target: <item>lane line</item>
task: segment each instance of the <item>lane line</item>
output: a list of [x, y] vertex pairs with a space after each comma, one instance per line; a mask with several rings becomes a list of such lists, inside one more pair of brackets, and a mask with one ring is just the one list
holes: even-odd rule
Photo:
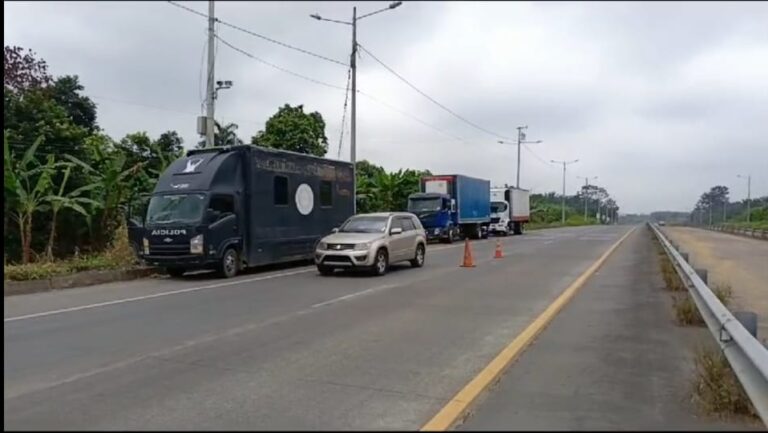
[[4, 323], [41, 317], [64, 313], [107, 306], [156, 298], [173, 295], [198, 291], [221, 287], [236, 285], [246, 283], [265, 280], [289, 276], [308, 272], [316, 270], [314, 266], [311, 268], [288, 272], [263, 276], [242, 280], [232, 281], [182, 289], [149, 295], [122, 299], [86, 305], [55, 310], [44, 312], [31, 314], [4, 319]]
[[[149, 295], [127, 298], [67, 308], [48, 311], [7, 318], [4, 318], [4, 323], [8, 323], [18, 321], [60, 314], [108, 306], [157, 298], [179, 294], [188, 293], [215, 288], [230, 286], [282, 277], [290, 276], [313, 271], [316, 267], [312, 266], [300, 270], [251, 278], [242, 280], [231, 281], [202, 286], [181, 289]], [[455, 244], [437, 247], [428, 247], [428, 251], [434, 252], [444, 250], [458, 248], [464, 246], [463, 242]], [[471, 241], [471, 243], [486, 243], [492, 238]]]
[[468, 409], [481, 393], [487, 389], [547, 326], [562, 309], [566, 306], [579, 290], [607, 259], [611, 254], [637, 227], [634, 227], [627, 232], [570, 285], [520, 334], [491, 361], [485, 368], [468, 383], [431, 419], [422, 427], [420, 431], [446, 431], [466, 415]]
[[406, 282], [399, 284], [391, 284], [379, 286], [371, 288], [358, 292], [346, 295], [326, 301], [312, 305], [310, 308], [316, 308], [329, 305], [343, 301], [352, 298], [373, 292], [390, 288], [398, 287], [403, 285], [413, 283], [411, 282]]

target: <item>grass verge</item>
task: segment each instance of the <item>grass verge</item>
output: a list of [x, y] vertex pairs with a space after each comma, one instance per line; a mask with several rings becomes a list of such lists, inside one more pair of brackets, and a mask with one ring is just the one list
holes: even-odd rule
[[693, 399], [697, 406], [707, 414], [723, 418], [736, 415], [757, 418], [756, 411], [721, 350], [702, 348], [697, 349], [695, 357], [696, 374], [693, 385]]
[[110, 246], [105, 252], [93, 255], [76, 257], [66, 260], [43, 261], [26, 264], [18, 264], [4, 265], [4, 280], [13, 281], [23, 281], [44, 279], [71, 274], [84, 271], [129, 269], [134, 267], [139, 263], [128, 239], [126, 226], [122, 226], [116, 231], [120, 234], [114, 238]]

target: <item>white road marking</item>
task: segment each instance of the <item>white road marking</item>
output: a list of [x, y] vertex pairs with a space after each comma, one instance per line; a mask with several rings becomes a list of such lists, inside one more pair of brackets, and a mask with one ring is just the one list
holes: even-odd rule
[[[8, 318], [4, 318], [4, 323], [12, 322], [29, 319], [95, 308], [156, 298], [185, 293], [193, 292], [215, 288], [230, 286], [288, 276], [314, 271], [316, 267], [312, 266], [307, 268], [294, 271], [257, 277], [241, 280], [231, 281], [196, 287], [182, 289], [142, 296], [122, 299], [49, 311]], [[464, 247], [464, 242], [455, 244], [437, 247], [428, 247], [427, 251], [438, 251], [455, 248]], [[354, 296], [374, 290], [382, 289], [378, 287], [351, 295], [347, 295], [347, 297]], [[484, 240], [477, 240], [472, 242], [486, 243], [493, 239], [486, 239]], [[339, 300], [331, 300], [335, 303]]]
[[400, 284], [392, 284], [379, 286], [368, 289], [358, 292], [336, 298], [316, 304], [312, 305], [311, 308], [316, 308], [324, 306], [333, 304], [351, 298], [370, 293], [376, 291], [401, 286], [407, 283], [402, 283]]
[[315, 267], [289, 272], [263, 276], [242, 280], [232, 281], [208, 285], [177, 290], [142, 296], [92, 304], [68, 308], [8, 318], [4, 319], [4, 323], [46, 316], [94, 308], [155, 298], [221, 287], [236, 285], [251, 282], [259, 281], [288, 276], [314, 271]]

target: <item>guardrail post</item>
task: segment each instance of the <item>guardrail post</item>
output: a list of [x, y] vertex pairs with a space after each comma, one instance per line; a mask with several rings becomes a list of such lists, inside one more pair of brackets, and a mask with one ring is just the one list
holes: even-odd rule
[[757, 338], [757, 314], [753, 312], [747, 311], [741, 311], [737, 312], [733, 312], [734, 317], [741, 323], [744, 327], [753, 337]]
[[708, 284], [708, 272], [706, 269], [702, 268], [694, 268], [697, 274], [705, 284]]

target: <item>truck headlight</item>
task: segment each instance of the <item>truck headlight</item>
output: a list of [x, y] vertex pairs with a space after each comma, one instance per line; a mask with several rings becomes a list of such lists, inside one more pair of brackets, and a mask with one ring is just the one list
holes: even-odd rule
[[319, 250], [326, 250], [327, 248], [327, 243], [325, 242], [319, 242], [316, 249]]
[[366, 251], [370, 248], [371, 244], [370, 242], [365, 242], [367, 243], [361, 243], [355, 244], [354, 250], [359, 251]]
[[147, 238], [143, 238], [142, 242], [143, 246], [143, 251], [144, 255], [148, 255], [150, 254], [149, 247], [149, 242]]
[[200, 234], [190, 239], [190, 254], [203, 254], [204, 250], [204, 238], [202, 234]]

